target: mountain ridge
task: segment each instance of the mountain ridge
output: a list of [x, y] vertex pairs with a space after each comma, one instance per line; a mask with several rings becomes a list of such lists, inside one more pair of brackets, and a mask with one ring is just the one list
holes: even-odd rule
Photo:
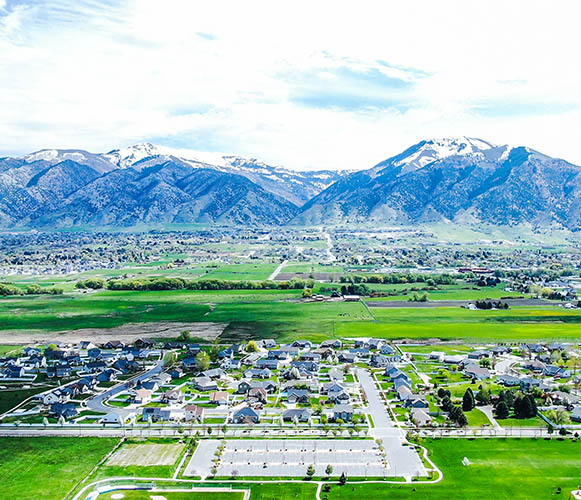
[[211, 223], [261, 225], [303, 224], [310, 225], [357, 222], [411, 224], [429, 222], [553, 225], [576, 230], [580, 228], [581, 168], [562, 160], [553, 158], [526, 147], [501, 146], [473, 137], [425, 139], [367, 169], [343, 172], [330, 170], [300, 172], [235, 155], [179, 150], [143, 143], [102, 154], [70, 149], [45, 149], [20, 157], [0, 157], [0, 227], [69, 227], [91, 225], [129, 226], [144, 223]]

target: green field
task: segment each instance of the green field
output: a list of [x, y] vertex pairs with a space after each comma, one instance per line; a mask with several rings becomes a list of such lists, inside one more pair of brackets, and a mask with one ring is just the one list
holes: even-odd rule
[[34, 438], [0, 438], [0, 466], [2, 481], [0, 497], [5, 499], [24, 500], [62, 500], [100, 461], [113, 447], [118, 440], [111, 438], [50, 438], [36, 437]]
[[[411, 498], [430, 500], [455, 498], [470, 499], [489, 499], [492, 495], [499, 499], [528, 499], [569, 498], [569, 492], [581, 485], [581, 443], [568, 441], [521, 439], [443, 439], [439, 440], [428, 440], [425, 444], [430, 451], [430, 457], [443, 472], [444, 478], [440, 483], [429, 485], [418, 484], [386, 485], [381, 484], [332, 486], [328, 500], [371, 498]], [[461, 465], [465, 456], [472, 464], [468, 466]], [[556, 494], [560, 486], [562, 493]]]
[[0, 298], [0, 324], [3, 330], [29, 330], [52, 331], [86, 328], [110, 328], [129, 323], [170, 321], [183, 322], [221, 322], [230, 324], [223, 335], [225, 342], [254, 337], [258, 338], [273, 337], [283, 341], [306, 338], [316, 341], [334, 337], [359, 337], [460, 339], [474, 342], [492, 340], [581, 339], [581, 310], [564, 310], [558, 306], [512, 307], [507, 310], [472, 311], [456, 307], [414, 308], [367, 308], [364, 303], [324, 302], [305, 302], [300, 300], [301, 291], [295, 290], [181, 291], [102, 291], [90, 293], [70, 293], [60, 296], [37, 296]]

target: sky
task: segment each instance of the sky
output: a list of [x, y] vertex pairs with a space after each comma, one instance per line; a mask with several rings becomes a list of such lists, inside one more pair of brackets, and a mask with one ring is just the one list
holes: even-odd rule
[[321, 1], [313, 2], [150, 0], [0, 0], [0, 156], [24, 154], [44, 148], [77, 148], [99, 153], [145, 141], [172, 147], [237, 154], [296, 169], [366, 169], [426, 138], [469, 136], [499, 144], [522, 145], [581, 165], [581, 67], [579, 63], [581, 3], [577, 0], [541, 1], [530, 0], [446, 1]]

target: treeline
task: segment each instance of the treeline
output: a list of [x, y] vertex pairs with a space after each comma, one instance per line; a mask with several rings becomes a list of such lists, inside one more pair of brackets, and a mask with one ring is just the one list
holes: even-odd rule
[[92, 290], [103, 289], [105, 286], [105, 280], [101, 278], [89, 278], [84, 280], [79, 281], [75, 284], [75, 288], [80, 289], [94, 289]]
[[377, 284], [396, 284], [419, 283], [425, 283], [430, 286], [441, 285], [451, 285], [456, 284], [456, 278], [460, 278], [465, 277], [462, 275], [452, 276], [448, 274], [431, 275], [408, 273], [393, 273], [389, 274], [352, 275], [344, 275], [340, 277], [340, 283], [351, 283], [358, 284], [362, 283]]
[[38, 295], [42, 294], [51, 295], [59, 295], [63, 294], [63, 289], [56, 287], [41, 287], [38, 285], [34, 284], [27, 286], [24, 290], [15, 286], [7, 284], [0, 284], [0, 296], [32, 295]]
[[499, 301], [488, 301], [484, 300], [482, 301], [476, 300], [475, 303], [476, 308], [484, 310], [497, 309], [509, 309], [509, 307], [508, 303]]
[[233, 281], [213, 279], [188, 280], [181, 278], [153, 278], [151, 279], [134, 279], [112, 280], [108, 281], [106, 285], [108, 290], [145, 291], [184, 290], [289, 290], [287, 289], [298, 290], [314, 287], [315, 283], [314, 279], [306, 279], [294, 278], [289, 281]]

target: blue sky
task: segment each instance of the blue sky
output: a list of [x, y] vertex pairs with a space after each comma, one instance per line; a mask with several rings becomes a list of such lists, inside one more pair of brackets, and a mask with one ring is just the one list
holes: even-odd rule
[[74, 0], [0, 0], [0, 155], [21, 154], [47, 147], [79, 148], [97, 152], [146, 141], [175, 147], [240, 154], [299, 169], [328, 168], [366, 168], [424, 138], [468, 135], [503, 144], [524, 145], [581, 164], [577, 133], [581, 116], [581, 69], [577, 63], [577, 24], [581, 10], [578, 0], [551, 3], [529, 0], [473, 2], [443, 0], [407, 2], [362, 1], [358, 2], [209, 2], [141, 0], [114, 1]]

